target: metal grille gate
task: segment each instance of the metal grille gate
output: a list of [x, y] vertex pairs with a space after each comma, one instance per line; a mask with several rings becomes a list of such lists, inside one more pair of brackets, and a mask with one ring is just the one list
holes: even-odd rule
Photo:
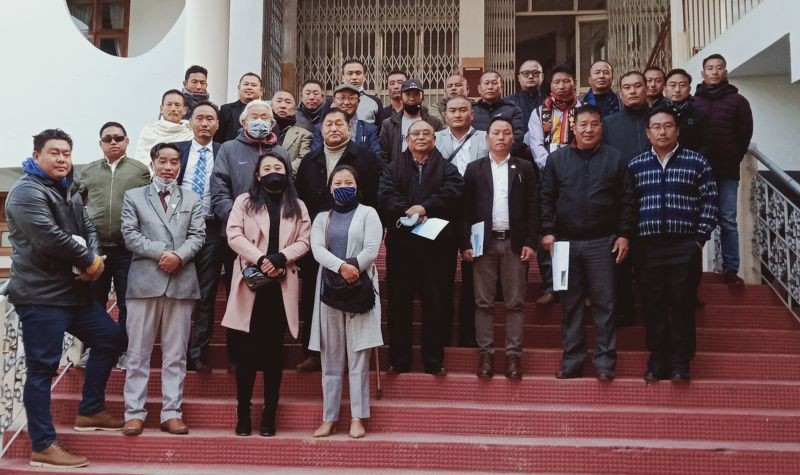
[[494, 70], [501, 74], [504, 94], [511, 94], [516, 90], [515, 77], [515, 47], [516, 43], [515, 32], [515, 0], [494, 0], [485, 3], [485, 24], [486, 32], [484, 41], [485, 51], [485, 70]]
[[[646, 68], [653, 49], [657, 45], [662, 26], [666, 23], [668, 28], [670, 12], [670, 0], [620, 0], [608, 2], [609, 32], [609, 60], [613, 65], [618, 76], [629, 70], [642, 70]], [[657, 65], [666, 71], [671, 69], [671, 56], [663, 55]]]
[[265, 45], [262, 49], [262, 78], [264, 78], [264, 90], [265, 97], [270, 98], [278, 90], [282, 88], [281, 67], [281, 60], [283, 28], [283, 4], [282, 0], [264, 0], [264, 29], [265, 33], [264, 37]]
[[459, 70], [458, 32], [459, 16], [459, 0], [299, 0], [297, 13], [298, 23], [297, 77], [298, 85], [309, 79], [317, 79], [329, 91], [342, 81], [341, 66], [345, 59], [358, 59], [366, 65], [365, 89], [376, 92], [386, 103], [386, 76], [391, 70], [399, 69], [422, 81], [428, 103], [432, 103], [442, 96], [446, 78]]

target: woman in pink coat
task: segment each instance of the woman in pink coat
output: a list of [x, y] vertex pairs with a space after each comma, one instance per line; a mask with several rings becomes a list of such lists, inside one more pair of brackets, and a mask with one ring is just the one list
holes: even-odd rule
[[[236, 434], [244, 436], [251, 434], [250, 401], [257, 371], [262, 370], [264, 381], [264, 407], [259, 431], [262, 436], [272, 436], [276, 432], [275, 421], [282, 371], [282, 354], [284, 334], [287, 326], [295, 339], [298, 333], [298, 311], [299, 291], [298, 272], [294, 263], [310, 249], [310, 221], [305, 205], [299, 200], [291, 179], [290, 167], [287, 158], [279, 151], [274, 149], [259, 157], [256, 168], [256, 179], [250, 192], [239, 196], [235, 201], [227, 225], [228, 244], [238, 257], [233, 266], [231, 291], [222, 325], [228, 328], [236, 371], [237, 393], [237, 417]], [[274, 280], [252, 291], [242, 278], [242, 270], [253, 263]]]

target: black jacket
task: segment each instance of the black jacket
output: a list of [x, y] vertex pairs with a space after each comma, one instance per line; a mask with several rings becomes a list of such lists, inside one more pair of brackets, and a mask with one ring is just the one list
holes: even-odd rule
[[542, 105], [546, 96], [541, 93], [541, 89], [532, 94], [524, 90], [520, 90], [515, 93], [504, 98], [504, 100], [508, 101], [514, 104], [522, 111], [524, 123], [527, 125], [531, 115], [536, 108]]
[[239, 119], [241, 114], [245, 107], [245, 104], [238, 100], [234, 102], [222, 105], [220, 109], [219, 118], [219, 128], [213, 139], [216, 142], [223, 143], [227, 141], [235, 139], [242, 127], [241, 123]]
[[[379, 140], [382, 153], [382, 159], [385, 163], [389, 163], [402, 154], [402, 123], [403, 113], [397, 113], [393, 115], [382, 124], [380, 131]], [[420, 113], [421, 119], [431, 125], [435, 132], [444, 129], [442, 122], [438, 119], [429, 115], [427, 111], [427, 108], [423, 107]]]
[[[523, 245], [536, 249], [538, 240], [540, 213], [538, 176], [531, 162], [511, 155], [508, 164], [509, 185], [508, 198], [511, 249], [516, 253], [520, 253]], [[487, 249], [492, 229], [492, 213], [494, 197], [491, 157], [485, 157], [468, 164], [464, 177], [464, 188], [461, 250], [472, 249], [470, 238], [472, 224], [484, 221], [484, 249]]]
[[558, 240], [578, 240], [595, 239], [611, 235], [629, 238], [634, 235], [637, 218], [637, 201], [632, 178], [627, 163], [619, 151], [602, 143], [590, 153], [588, 159], [582, 158], [575, 147], [571, 146], [559, 149], [550, 154], [543, 172], [541, 186], [541, 235], [555, 235]]
[[[96, 254], [100, 254], [100, 244], [95, 227], [85, 212], [84, 205], [78, 193], [69, 194], [52, 181], [25, 173], [11, 188], [7, 198], [5, 213], [8, 219], [9, 239], [13, 248], [9, 290], [9, 300], [14, 304], [42, 304], [59, 306], [87, 305], [93, 297], [90, 283], [77, 280], [72, 268], [76, 267], [82, 271], [90, 266]], [[86, 240], [87, 247], [80, 245], [71, 235], [78, 235]]]
[[688, 98], [689, 103], [684, 109], [679, 112], [676, 110], [679, 133], [678, 141], [684, 147], [699, 153], [707, 158], [709, 153], [708, 119], [704, 113], [695, 107], [691, 98]]
[[527, 122], [523, 116], [523, 111], [506, 97], [498, 102], [490, 103], [480, 100], [473, 104], [473, 112], [474, 116], [472, 126], [478, 130], [488, 131], [492, 118], [499, 116], [503, 116], [509, 118], [512, 122], [515, 142], [512, 154], [519, 155], [527, 148], [524, 144], [524, 137], [527, 131]]
[[621, 152], [622, 156], [627, 163], [634, 157], [650, 149], [651, 145], [646, 133], [648, 125], [648, 111], [647, 106], [638, 111], [624, 107], [620, 111], [603, 118], [603, 142]]
[[[299, 197], [306, 205], [312, 220], [319, 212], [329, 210], [331, 206], [332, 199], [328, 183], [326, 160], [323, 148], [308, 153], [302, 160], [298, 169], [295, 184]], [[373, 207], [377, 207], [377, 187], [383, 168], [383, 164], [373, 152], [362, 146], [350, 141], [338, 162], [339, 165], [346, 164], [354, 167], [358, 175], [358, 187], [361, 203]]]
[[325, 100], [313, 113], [306, 108], [304, 104], [300, 103], [297, 106], [295, 114], [296, 120], [296, 126], [303, 128], [313, 133], [314, 131], [314, 126], [320, 123], [322, 117], [331, 106], [332, 102], [332, 99], [329, 95]]

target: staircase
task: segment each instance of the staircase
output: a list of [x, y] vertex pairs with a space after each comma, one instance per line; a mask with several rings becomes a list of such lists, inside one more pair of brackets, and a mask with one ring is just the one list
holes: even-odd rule
[[[697, 311], [698, 353], [692, 368], [693, 381], [687, 387], [664, 381], [647, 386], [642, 379], [647, 356], [642, 325], [620, 329], [618, 336], [619, 357], [616, 381], [604, 384], [590, 377], [574, 380], [555, 380], [560, 354], [560, 307], [541, 308], [527, 302], [523, 380], [511, 381], [502, 376], [504, 351], [495, 352], [498, 374], [491, 381], [476, 378], [477, 353], [475, 349], [447, 348], [446, 355], [447, 377], [436, 377], [420, 373], [419, 352], [415, 350], [415, 373], [390, 376], [382, 373], [382, 399], [377, 400], [372, 376], [372, 418], [366, 423], [367, 437], [356, 441], [348, 437], [349, 403], [345, 400], [338, 435], [318, 440], [310, 436], [321, 421], [321, 374], [297, 374], [292, 367], [303, 357], [298, 343], [287, 339], [282, 393], [275, 438], [235, 437], [235, 380], [226, 370], [224, 331], [216, 330], [211, 353], [212, 375], [188, 373], [185, 385], [184, 418], [190, 429], [189, 436], [166, 435], [157, 429], [160, 404], [160, 370], [151, 372], [149, 414], [143, 436], [126, 438], [118, 432], [75, 433], [72, 426], [81, 392], [82, 372], [72, 368], [54, 392], [52, 406], [59, 436], [65, 447], [90, 458], [91, 465], [78, 473], [139, 474], [204, 474], [285, 472], [345, 472], [349, 473], [457, 471], [548, 473], [676, 474], [707, 473], [779, 475], [800, 473], [800, 326], [766, 285], [751, 285], [737, 291], [720, 284], [717, 276], [705, 275], [699, 294], [707, 305]], [[0, 473], [41, 473], [27, 464], [30, 444], [23, 434], [0, 463]], [[124, 373], [114, 370], [107, 391], [111, 411], [122, 413]], [[503, 308], [499, 302], [496, 313], [496, 344], [503, 345]], [[532, 268], [527, 298], [531, 302], [539, 293], [539, 277]], [[261, 383], [256, 381], [252, 419], [260, 419]], [[218, 321], [224, 311], [224, 293], [219, 292]], [[381, 364], [386, 367], [386, 348], [380, 348]], [[160, 366], [160, 352], [155, 351], [153, 368]], [[385, 276], [384, 261], [380, 259], [381, 276]], [[594, 374], [589, 362], [586, 374]]]

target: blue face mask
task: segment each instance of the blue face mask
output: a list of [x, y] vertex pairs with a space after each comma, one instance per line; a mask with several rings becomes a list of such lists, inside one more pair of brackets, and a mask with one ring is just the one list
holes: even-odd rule
[[350, 205], [357, 200], [357, 191], [356, 187], [341, 187], [333, 189], [333, 197], [337, 204], [344, 206]]
[[247, 131], [250, 136], [257, 139], [265, 138], [269, 135], [271, 127], [271, 122], [267, 120], [259, 119], [248, 121], [247, 127]]
[[398, 229], [402, 226], [407, 227], [412, 227], [416, 225], [419, 219], [419, 215], [420, 214], [416, 213], [411, 216], [404, 216], [398, 219], [396, 225]]

